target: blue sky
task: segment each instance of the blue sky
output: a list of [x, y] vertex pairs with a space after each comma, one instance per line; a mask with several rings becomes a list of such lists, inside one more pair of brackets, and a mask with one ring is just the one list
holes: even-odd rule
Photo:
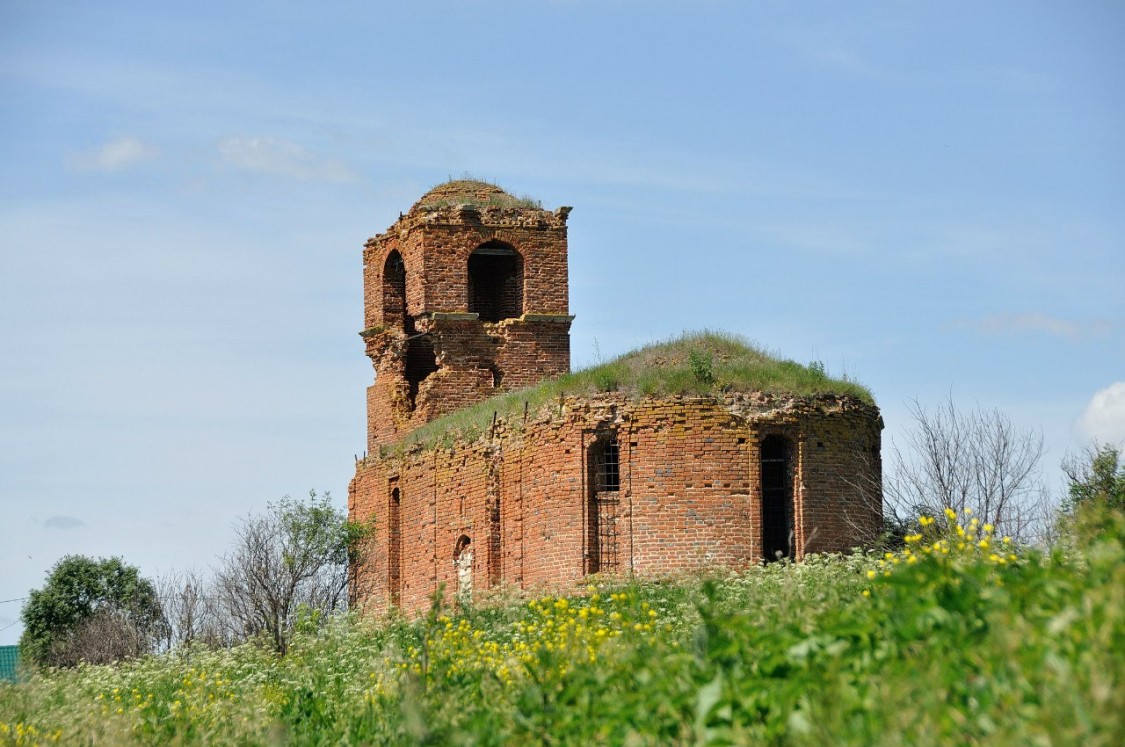
[[[373, 374], [361, 343], [361, 246], [436, 183], [468, 173], [555, 206], [569, 205], [573, 361], [577, 368], [687, 329], [728, 329], [800, 362], [817, 360], [872, 387], [886, 419], [885, 446], [904, 437], [910, 401], [996, 407], [1045, 437], [1044, 479], [1057, 486], [1057, 461], [1093, 438], [1125, 442], [1125, 43], [1125, 6], [1118, 2], [559, 2], [290, 3], [0, 2], [0, 507], [0, 600], [25, 596], [63, 554], [120, 555], [149, 574], [211, 563], [230, 543], [232, 522], [283, 495], [328, 489], [342, 506], [355, 455], [364, 447], [364, 389]], [[17, 639], [19, 602], [0, 604], [0, 644]]]

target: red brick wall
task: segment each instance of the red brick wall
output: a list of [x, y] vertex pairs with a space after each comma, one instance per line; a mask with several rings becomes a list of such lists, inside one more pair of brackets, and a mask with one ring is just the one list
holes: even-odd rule
[[433, 312], [466, 312], [468, 308], [468, 257], [480, 246], [491, 241], [501, 241], [520, 254], [523, 265], [523, 309], [526, 314], [568, 314], [567, 232], [566, 223], [568, 211], [551, 212], [530, 208], [481, 207], [465, 212], [454, 206], [436, 207], [419, 204], [387, 231], [368, 240], [363, 253], [365, 297], [365, 329], [383, 325], [382, 276], [385, 260], [393, 249], [403, 256], [407, 273], [407, 314], [414, 317]]
[[[449, 597], [458, 586], [452, 556], [459, 536], [472, 538], [474, 589], [483, 590], [499, 582], [521, 588], [570, 587], [584, 578], [589, 481], [586, 455], [600, 432], [615, 431], [620, 453], [620, 483], [618, 514], [618, 571], [648, 577], [713, 566], [742, 567], [761, 559], [761, 525], [758, 444], [769, 434], [784, 435], [792, 441], [797, 552], [844, 551], [871, 541], [880, 521], [877, 454], [882, 423], [876, 408], [851, 400], [828, 397], [779, 401], [761, 397], [685, 398], [631, 402], [618, 395], [568, 399], [547, 408], [527, 423], [498, 421], [494, 431], [470, 443], [457, 440], [452, 447], [414, 447], [361, 461], [348, 498], [353, 519], [376, 518], [376, 539], [369, 572], [368, 608], [387, 609], [388, 499], [392, 479], [401, 490], [403, 609], [414, 612], [424, 609], [437, 584], [444, 584]], [[500, 502], [499, 569], [489, 569], [490, 501]]]
[[810, 420], [802, 441], [802, 488], [800, 542], [805, 552], [842, 551], [868, 544], [877, 537], [882, 528], [881, 475], [881, 418], [869, 418], [855, 412], [835, 411]]
[[462, 315], [437, 315], [417, 320], [417, 332], [428, 332], [437, 356], [438, 370], [420, 383], [413, 410], [408, 407], [408, 385], [406, 377], [406, 335], [398, 331], [388, 330], [366, 335], [368, 354], [376, 366], [376, 381], [367, 390], [368, 427], [367, 451], [372, 452], [439, 416], [468, 406], [506, 390], [531, 386], [546, 378], [567, 372], [570, 366], [569, 343], [570, 316], [531, 315], [487, 325]]

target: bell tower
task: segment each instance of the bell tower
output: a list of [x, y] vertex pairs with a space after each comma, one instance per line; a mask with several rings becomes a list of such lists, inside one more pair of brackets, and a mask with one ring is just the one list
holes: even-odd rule
[[515, 198], [496, 186], [480, 181], [456, 180], [431, 189], [385, 232], [368, 240], [364, 250], [365, 343], [375, 371], [375, 381], [368, 389], [368, 451], [373, 452], [433, 419], [505, 391], [525, 387], [570, 370], [567, 252], [567, 206], [549, 212], [530, 200]]

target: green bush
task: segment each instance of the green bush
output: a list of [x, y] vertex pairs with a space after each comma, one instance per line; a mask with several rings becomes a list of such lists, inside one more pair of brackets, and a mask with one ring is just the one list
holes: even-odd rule
[[165, 623], [154, 585], [140, 575], [139, 570], [117, 558], [94, 558], [68, 554], [54, 565], [42, 589], [31, 590], [20, 615], [25, 627], [20, 640], [21, 660], [37, 666], [73, 666], [84, 660], [111, 661], [138, 655], [150, 650]]

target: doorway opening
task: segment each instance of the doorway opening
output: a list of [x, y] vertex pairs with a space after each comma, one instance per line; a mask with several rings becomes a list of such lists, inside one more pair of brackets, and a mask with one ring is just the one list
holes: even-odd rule
[[791, 461], [792, 449], [789, 440], [780, 435], [772, 435], [764, 439], [760, 448], [762, 510], [762, 547], [763, 559], [770, 562], [785, 558], [794, 559], [793, 484]]

